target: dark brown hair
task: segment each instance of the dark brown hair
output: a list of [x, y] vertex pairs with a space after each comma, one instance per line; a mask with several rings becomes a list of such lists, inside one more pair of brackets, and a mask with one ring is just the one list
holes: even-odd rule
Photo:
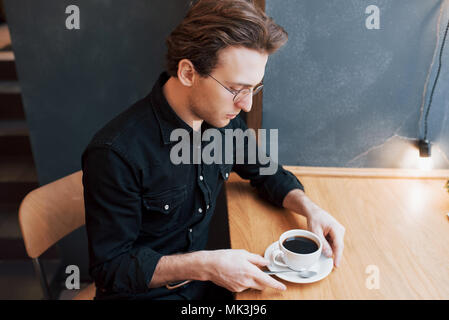
[[198, 0], [191, 7], [182, 21], [167, 38], [166, 68], [169, 75], [176, 77], [177, 75], [179, 61], [183, 59], [189, 59], [193, 64], [197, 72], [203, 77], [210, 73], [217, 65], [219, 51], [229, 46], [243, 47], [265, 53], [272, 54], [288, 41], [288, 33], [278, 25], [259, 8], [254, 4], [254, 0]]

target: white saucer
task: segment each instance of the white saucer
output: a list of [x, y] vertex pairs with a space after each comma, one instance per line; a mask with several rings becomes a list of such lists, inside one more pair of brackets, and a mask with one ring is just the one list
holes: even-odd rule
[[[293, 272], [276, 274], [276, 276], [284, 280], [295, 283], [311, 283], [319, 281], [326, 277], [330, 274], [333, 269], [333, 257], [328, 258], [323, 254], [321, 254], [319, 261], [311, 267], [310, 266], [309, 270], [317, 272], [315, 276], [308, 278], [302, 278], [298, 275]], [[267, 266], [270, 271], [276, 271], [289, 270], [288, 268], [276, 265], [272, 261], [272, 252], [278, 248], [278, 240], [269, 246], [266, 250], [264, 256], [264, 257], [272, 262]]]

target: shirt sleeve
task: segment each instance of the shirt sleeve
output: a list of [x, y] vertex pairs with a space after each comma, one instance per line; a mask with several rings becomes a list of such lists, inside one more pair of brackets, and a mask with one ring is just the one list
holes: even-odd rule
[[97, 287], [104, 291], [113, 292], [142, 293], [150, 290], [148, 286], [151, 280], [157, 264], [162, 255], [148, 247], [134, 245], [141, 227], [141, 212], [142, 208], [138, 178], [138, 175], [129, 163], [118, 152], [106, 147], [87, 148], [83, 154], [82, 159], [85, 213], [89, 255], [89, 273], [95, 281]]
[[[251, 141], [256, 145], [256, 155], [260, 154], [259, 147], [255, 141], [253, 136], [249, 136], [248, 139], [244, 139], [244, 164], [234, 164], [233, 169], [241, 178], [250, 180], [251, 186], [256, 187], [260, 196], [266, 199], [275, 205], [282, 208], [282, 204], [285, 197], [292, 189], [299, 189], [305, 192], [304, 187], [294, 174], [287, 170], [270, 158], [269, 163], [262, 165], [257, 155], [255, 158], [255, 164], [248, 163], [248, 146]], [[261, 174], [261, 168], [265, 168], [271, 166], [275, 166], [274, 174]], [[245, 132], [248, 128], [244, 121], [238, 117], [238, 127]], [[268, 154], [262, 153], [266, 156]]]

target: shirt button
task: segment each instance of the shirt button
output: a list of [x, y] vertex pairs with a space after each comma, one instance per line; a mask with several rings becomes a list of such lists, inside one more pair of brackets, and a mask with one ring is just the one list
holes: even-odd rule
[[227, 173], [226, 172], [225, 177], [228, 178], [229, 174]]
[[189, 231], [191, 234], [193, 230], [190, 228], [189, 227]]
[[199, 177], [201, 181], [203, 180], [203, 176], [202, 175]]
[[200, 208], [198, 209], [199, 213], [202, 213], [202, 208]]
[[164, 207], [165, 210], [168, 210], [169, 209], [169, 205], [167, 203]]
[[209, 209], [209, 205], [207, 205], [206, 209]]

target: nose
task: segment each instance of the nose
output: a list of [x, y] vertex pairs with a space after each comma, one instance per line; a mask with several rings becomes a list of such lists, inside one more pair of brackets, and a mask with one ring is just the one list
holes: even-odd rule
[[248, 96], [241, 100], [236, 103], [236, 106], [245, 112], [249, 112], [251, 110], [252, 106], [253, 99], [252, 95], [248, 95]]

